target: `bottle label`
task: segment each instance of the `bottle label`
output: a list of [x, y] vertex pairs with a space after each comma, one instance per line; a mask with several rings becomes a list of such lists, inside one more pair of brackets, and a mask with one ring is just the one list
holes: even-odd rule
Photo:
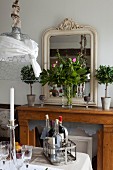
[[64, 141], [64, 133], [60, 133], [60, 135], [62, 139], [61, 139], [63, 143]]
[[58, 148], [60, 148], [61, 147], [62, 139], [60, 134], [57, 134], [55, 137], [55, 143]]
[[48, 137], [48, 153], [51, 155], [55, 154], [55, 137]]

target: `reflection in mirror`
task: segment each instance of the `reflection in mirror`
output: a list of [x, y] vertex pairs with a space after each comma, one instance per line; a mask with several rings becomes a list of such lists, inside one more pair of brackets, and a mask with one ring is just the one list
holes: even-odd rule
[[[56, 63], [57, 63], [58, 58], [57, 54], [57, 50], [59, 51], [60, 55], [60, 56], [72, 58], [72, 59], [77, 57], [78, 53], [82, 53], [85, 60], [85, 65], [86, 63], [87, 70], [89, 70], [90, 74], [87, 74], [87, 81], [83, 84], [77, 86], [77, 91], [76, 95], [73, 99], [73, 105], [85, 105], [84, 98], [84, 96], [90, 96], [90, 100], [89, 105], [96, 105], [97, 103], [97, 87], [96, 82], [94, 77], [94, 73], [96, 66], [96, 42], [97, 44], [96, 35], [96, 31], [91, 27], [87, 26], [79, 25], [74, 22], [73, 21], [66, 18], [57, 28], [50, 29], [45, 32], [43, 36], [43, 64], [43, 68], [45, 69], [49, 69], [51, 64], [52, 65]], [[61, 105], [62, 101], [60, 93], [56, 95], [53, 94], [49, 91], [54, 87], [57, 91], [61, 90], [57, 86], [51, 87], [47, 85], [46, 84], [43, 88], [43, 93], [46, 97], [46, 101], [44, 101], [48, 104], [54, 104]]]
[[[58, 59], [57, 54], [57, 50], [58, 50], [61, 56], [66, 57], [72, 58], [72, 59], [77, 57], [78, 53], [84, 54], [83, 55], [83, 56], [87, 69], [90, 73], [90, 69], [91, 49], [91, 42], [90, 40], [91, 38], [89, 34], [79, 34], [75, 35], [65, 35], [51, 36], [50, 39], [50, 65], [54, 65], [57, 61]], [[82, 87], [85, 89], [81, 89], [81, 92], [77, 92], [76, 97], [84, 97], [84, 95], [90, 95], [90, 76], [88, 73], [87, 77], [88, 76], [87, 80], [84, 85], [86, 87]]]

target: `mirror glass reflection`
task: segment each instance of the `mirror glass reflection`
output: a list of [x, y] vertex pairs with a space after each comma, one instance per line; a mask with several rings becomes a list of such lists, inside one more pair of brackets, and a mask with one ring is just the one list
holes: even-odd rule
[[[72, 58], [72, 59], [77, 57], [78, 53], [82, 53], [85, 60], [86, 66], [90, 73], [91, 61], [91, 38], [90, 34], [76, 34], [74, 35], [63, 35], [51, 36], [50, 39], [50, 65], [55, 65], [53, 64], [57, 63], [58, 58], [57, 55], [57, 51], [59, 51], [60, 55], [60, 56]], [[76, 97], [84, 97], [84, 95], [90, 96], [90, 74], [88, 74], [88, 76], [87, 80], [84, 85], [84, 88], [81, 93], [77, 93]], [[80, 88], [82, 87], [77, 87]], [[57, 96], [58, 98], [58, 95]]]

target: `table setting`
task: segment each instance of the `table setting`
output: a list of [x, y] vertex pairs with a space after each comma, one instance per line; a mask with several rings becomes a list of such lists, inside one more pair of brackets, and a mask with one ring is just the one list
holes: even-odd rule
[[[0, 162], [0, 170], [12, 170], [10, 169], [17, 170], [70, 170], [68, 169], [73, 170], [92, 170], [92, 167], [90, 159], [88, 155], [88, 154], [77, 152], [77, 158], [75, 162], [73, 163], [67, 164], [56, 166], [52, 165], [44, 155], [43, 152], [43, 148], [35, 147], [25, 145], [21, 147], [24, 148], [22, 152], [17, 152], [16, 155], [16, 160], [13, 156], [13, 159], [10, 160], [6, 159], [1, 159]], [[25, 146], [28, 150], [25, 151]], [[1, 153], [0, 155], [1, 157]], [[4, 162], [5, 160], [5, 164]]]
[[[10, 117], [9, 122], [7, 125], [8, 129], [9, 127], [10, 135], [10, 141], [1, 141], [0, 144], [0, 170], [51, 170], [80, 170], [92, 170], [92, 167], [90, 159], [88, 154], [77, 152], [76, 151], [76, 144], [68, 138], [68, 134], [67, 136], [65, 135], [67, 137], [67, 141], [65, 137], [63, 141], [59, 133], [59, 128], [58, 119], [56, 119], [55, 130], [56, 135], [52, 137], [44, 137], [46, 138], [42, 141], [46, 144], [42, 147], [44, 148], [35, 147], [27, 145], [23, 145], [18, 142], [15, 142], [15, 128], [19, 125], [15, 124], [14, 113], [14, 88], [10, 88]], [[58, 144], [58, 140], [56, 144], [54, 139], [60, 139], [60, 147]], [[48, 121], [49, 124], [49, 117], [50, 116], [46, 115], [47, 119], [46, 126]], [[62, 126], [62, 123], [61, 126], [68, 133], [65, 127]], [[44, 128], [44, 130], [48, 130], [46, 129]], [[62, 158], [63, 156], [63, 160], [62, 162]], [[59, 137], [61, 138], [56, 138]]]
[[12, 155], [9, 154], [10, 150], [10, 146], [9, 142], [5, 141], [1, 142], [0, 143], [0, 170], [12, 170], [10, 169], [17, 170], [61, 170], [58, 168], [49, 167], [49, 165], [34, 165], [36, 164], [32, 161], [37, 158], [33, 156], [35, 155], [33, 154], [34, 150], [33, 146], [24, 145], [20, 146], [19, 144], [17, 145], [16, 143], [16, 158], [14, 153], [10, 154]]

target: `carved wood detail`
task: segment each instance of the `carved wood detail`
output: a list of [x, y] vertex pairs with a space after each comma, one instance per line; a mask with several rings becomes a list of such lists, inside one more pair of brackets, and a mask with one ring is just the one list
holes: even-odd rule
[[65, 18], [64, 21], [62, 21], [59, 25], [57, 29], [60, 30], [72, 30], [79, 29], [85, 27], [82, 25], [80, 25], [76, 23], [71, 19], [67, 18]]

